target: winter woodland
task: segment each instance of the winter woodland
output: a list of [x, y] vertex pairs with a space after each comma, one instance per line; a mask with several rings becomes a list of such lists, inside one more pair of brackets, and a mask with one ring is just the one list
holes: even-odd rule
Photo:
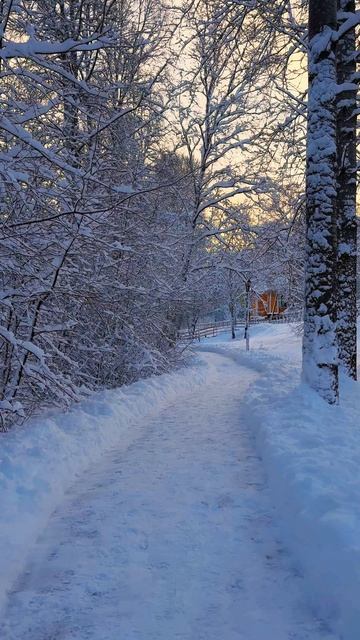
[[[330, 404], [338, 402], [338, 368], [356, 376], [356, 101], [355, 8], [353, 0], [328, 1], [310, 0], [310, 30], [305, 1], [178, 0], [168, 3], [157, 0], [2, 0], [0, 7], [1, 31], [0, 60], [1, 314], [0, 337], [1, 429], [52, 406], [66, 408], [95, 389], [112, 388], [170, 370], [185, 358], [178, 336], [181, 327], [195, 328], [199, 319], [222, 307], [234, 321], [245, 314], [247, 282], [254, 296], [266, 289], [275, 289], [286, 298], [288, 310], [301, 312], [305, 301], [304, 377]], [[309, 55], [309, 92], [305, 73]]]

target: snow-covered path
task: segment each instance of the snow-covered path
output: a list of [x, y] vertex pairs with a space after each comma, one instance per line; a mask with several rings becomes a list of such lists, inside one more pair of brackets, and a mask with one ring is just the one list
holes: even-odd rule
[[250, 426], [242, 411], [243, 396], [256, 374], [216, 353], [205, 355], [217, 368], [219, 376], [202, 391], [178, 400], [143, 428], [136, 443], [125, 451], [114, 451], [75, 485], [60, 508], [55, 512], [32, 554], [27, 569], [15, 586], [0, 631], [1, 640], [270, 640], [316, 640], [332, 637], [320, 622], [314, 619], [302, 600], [302, 579], [293, 568], [291, 559], [282, 549], [274, 519], [275, 512], [268, 495], [260, 462], [254, 450]]

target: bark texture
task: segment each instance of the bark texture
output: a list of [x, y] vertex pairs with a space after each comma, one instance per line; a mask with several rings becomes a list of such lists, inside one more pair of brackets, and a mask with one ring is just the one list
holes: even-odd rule
[[[357, 340], [356, 286], [357, 276], [357, 232], [356, 209], [356, 84], [351, 85], [355, 78], [356, 67], [355, 58], [355, 29], [350, 29], [337, 43], [337, 76], [338, 84], [346, 87], [338, 96], [337, 132], [338, 150], [338, 266], [338, 294], [337, 298], [338, 312], [338, 321], [337, 330], [338, 334], [339, 364], [343, 371], [352, 378], [356, 380], [357, 360], [356, 348]], [[349, 14], [355, 12], [355, 0], [338, 0], [338, 21], [340, 26]]]
[[306, 187], [306, 218], [307, 224], [306, 249], [305, 301], [303, 351], [303, 379], [328, 402], [332, 404], [338, 402], [338, 364], [336, 330], [336, 316], [335, 275], [337, 238], [336, 236], [337, 176], [336, 64], [335, 47], [331, 37], [337, 22], [337, 7], [336, 0], [329, 0], [325, 3], [318, 0], [310, 0], [309, 9], [309, 83], [308, 116], [307, 172]]

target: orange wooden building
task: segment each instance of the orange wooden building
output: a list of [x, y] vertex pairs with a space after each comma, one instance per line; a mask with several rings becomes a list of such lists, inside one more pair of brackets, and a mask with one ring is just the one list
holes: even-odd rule
[[266, 290], [260, 294], [254, 295], [252, 299], [251, 310], [252, 316], [268, 317], [280, 316], [286, 309], [286, 305], [284, 302], [283, 297], [274, 290]]

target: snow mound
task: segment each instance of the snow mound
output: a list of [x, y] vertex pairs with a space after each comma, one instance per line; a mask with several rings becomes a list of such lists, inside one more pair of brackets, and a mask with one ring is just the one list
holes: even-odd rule
[[360, 401], [359, 384], [348, 380], [341, 380], [341, 406], [330, 406], [300, 381], [301, 369], [301, 338], [295, 326], [265, 323], [251, 328], [251, 351], [247, 354], [240, 331], [238, 340], [230, 341], [228, 336], [221, 336], [207, 341], [201, 348], [227, 355], [240, 364], [254, 369], [261, 374], [249, 388], [243, 413], [256, 431], [258, 448], [263, 460], [274, 501], [278, 509], [282, 540], [291, 552], [298, 573], [304, 577], [304, 590], [317, 617], [327, 621], [343, 640], [359, 640], [360, 622]]
[[[360, 397], [358, 383], [342, 381], [342, 404], [338, 407], [330, 406], [308, 388], [300, 383], [299, 358], [286, 358], [264, 351], [253, 355], [253, 365], [264, 373], [249, 389], [247, 407], [249, 417], [257, 430], [258, 443], [274, 498], [280, 514], [283, 538], [304, 576], [307, 594], [317, 616], [329, 621], [344, 640], [358, 640], [360, 625], [360, 448]], [[285, 351], [283, 343], [280, 348]]]
[[0, 547], [2, 551], [0, 558], [0, 608], [4, 605], [6, 595], [23, 566], [28, 553], [53, 511], [60, 502], [65, 492], [81, 474], [97, 462], [103, 453], [115, 446], [125, 449], [143, 434], [146, 423], [144, 419], [155, 415], [181, 395], [185, 396], [203, 385], [211, 373], [204, 359], [198, 357], [195, 363], [176, 372], [144, 380], [119, 389], [95, 394], [68, 413], [57, 412], [15, 429], [2, 438], [0, 458]]

